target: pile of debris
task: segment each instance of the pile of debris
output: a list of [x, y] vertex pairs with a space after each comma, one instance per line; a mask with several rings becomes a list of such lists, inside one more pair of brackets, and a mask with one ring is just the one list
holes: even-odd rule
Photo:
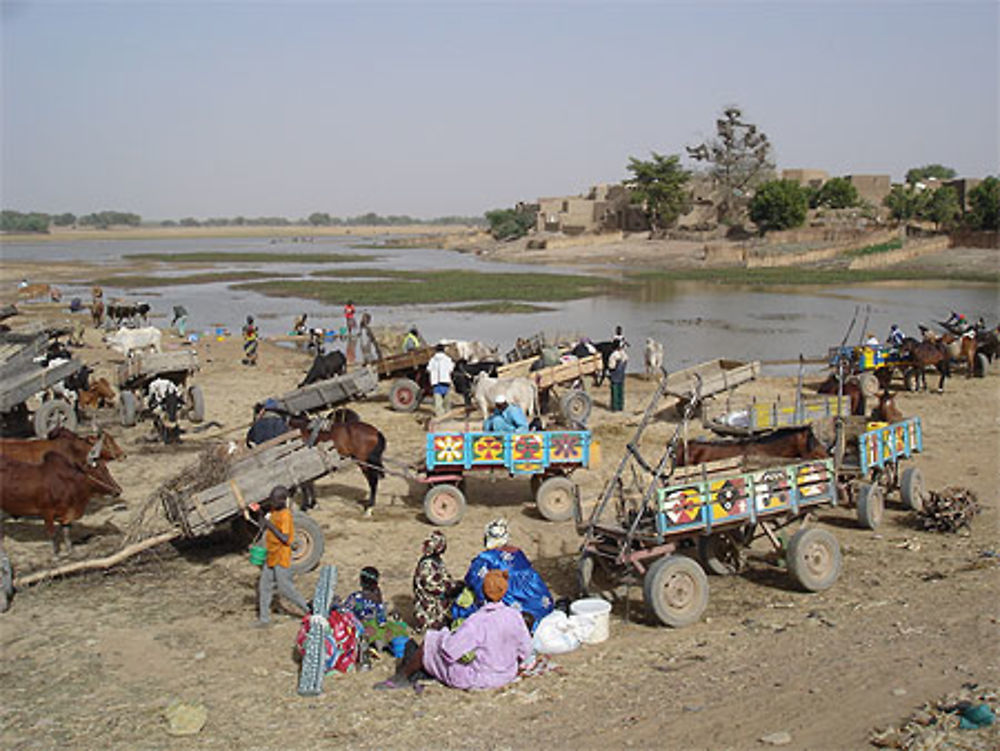
[[940, 492], [930, 491], [923, 500], [922, 509], [917, 512], [917, 522], [919, 527], [925, 531], [946, 532], [954, 533], [964, 528], [968, 529], [974, 516], [981, 511], [976, 494], [967, 488], [950, 486]]
[[930, 751], [934, 749], [961, 749], [971, 751], [985, 751], [1000, 748], [1000, 725], [994, 720], [999, 704], [997, 690], [966, 683], [961, 691], [947, 696], [937, 702], [925, 704], [898, 728], [892, 726], [874, 731], [870, 736], [870, 743], [878, 748], [901, 749], [908, 751]]

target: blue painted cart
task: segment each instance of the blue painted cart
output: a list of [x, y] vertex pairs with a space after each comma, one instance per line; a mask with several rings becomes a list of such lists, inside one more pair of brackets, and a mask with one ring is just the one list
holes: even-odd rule
[[467, 471], [503, 472], [509, 476], [527, 476], [531, 478], [533, 492], [537, 507], [542, 516], [551, 521], [564, 521], [571, 518], [578, 489], [569, 477], [575, 469], [589, 467], [598, 462], [599, 449], [590, 432], [585, 430], [556, 430], [519, 433], [477, 432], [448, 432], [428, 433], [426, 437], [425, 476], [422, 481], [433, 485], [425, 495], [424, 508], [427, 519], [436, 525], [452, 525], [461, 520], [467, 502], [460, 486]]
[[924, 487], [922, 475], [918, 467], [909, 467], [901, 472], [900, 463], [923, 450], [922, 422], [918, 416], [890, 424], [866, 422], [864, 418], [852, 417], [844, 420], [843, 440], [837, 442], [838, 476], [850, 500], [856, 505], [859, 521], [868, 529], [876, 529], [883, 515], [886, 495], [898, 489], [904, 507], [915, 510], [922, 509]]

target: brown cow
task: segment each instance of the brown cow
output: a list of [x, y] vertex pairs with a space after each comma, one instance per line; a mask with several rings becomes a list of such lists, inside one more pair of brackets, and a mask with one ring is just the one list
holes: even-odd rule
[[766, 435], [744, 439], [726, 440], [692, 440], [677, 444], [674, 463], [676, 467], [689, 466], [722, 459], [745, 456], [752, 457], [772, 457], [792, 459], [821, 459], [829, 457], [830, 451], [816, 436], [811, 426], [782, 428]]
[[82, 517], [91, 498], [98, 495], [120, 496], [121, 489], [101, 462], [93, 468], [81, 468], [59, 453], [49, 450], [40, 463], [28, 463], [0, 457], [0, 511], [15, 517], [42, 517], [46, 531], [52, 541], [54, 555], [59, 553], [59, 542], [55, 535], [55, 522], [61, 525], [67, 553], [70, 549], [69, 524]]
[[97, 436], [82, 437], [65, 428], [60, 427], [50, 433], [47, 439], [0, 439], [0, 456], [11, 460], [38, 464], [42, 462], [46, 453], [53, 451], [61, 454], [73, 464], [83, 469], [95, 466], [98, 461], [110, 461], [125, 457], [125, 453], [109, 433], [103, 431]]
[[100, 407], [111, 406], [115, 405], [115, 394], [113, 389], [107, 379], [102, 377], [93, 382], [89, 388], [78, 390], [78, 407], [82, 410], [90, 411], [95, 410]]

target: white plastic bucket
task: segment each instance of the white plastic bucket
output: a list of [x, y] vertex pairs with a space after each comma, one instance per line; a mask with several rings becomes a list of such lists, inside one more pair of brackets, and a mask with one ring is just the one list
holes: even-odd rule
[[605, 641], [609, 635], [611, 604], [602, 598], [586, 598], [572, 602], [570, 606], [571, 614], [593, 620], [593, 628], [587, 636], [582, 641], [588, 644], [595, 644]]

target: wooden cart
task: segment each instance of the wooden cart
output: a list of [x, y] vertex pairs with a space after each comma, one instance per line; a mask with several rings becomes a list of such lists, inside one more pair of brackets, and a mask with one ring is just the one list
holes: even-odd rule
[[742, 384], [755, 379], [760, 375], [760, 361], [747, 362], [735, 360], [716, 359], [667, 374], [666, 394], [677, 398], [677, 411], [683, 412], [686, 404], [692, 400], [696, 389], [700, 389], [700, 399], [703, 401], [715, 395], [730, 391]]
[[557, 412], [570, 427], [584, 427], [592, 409], [592, 400], [586, 389], [585, 376], [591, 376], [600, 372], [603, 366], [601, 354], [595, 354], [584, 358], [566, 360], [560, 364], [540, 369], [529, 374], [538, 388], [539, 405], [542, 412], [548, 412], [554, 401], [558, 408]]
[[159, 378], [164, 378], [176, 384], [183, 394], [182, 416], [196, 423], [203, 421], [205, 414], [205, 402], [200, 386], [188, 385], [188, 381], [199, 368], [195, 351], [190, 348], [168, 352], [135, 354], [117, 367], [117, 383], [120, 391], [119, 402], [120, 423], [127, 428], [133, 426], [146, 415], [145, 405], [150, 383]]
[[[429, 346], [416, 348], [407, 352], [381, 358], [373, 364], [380, 380], [392, 380], [389, 392], [390, 405], [395, 411], [411, 412], [416, 410], [425, 396], [431, 392], [431, 386], [426, 367], [436, 350]], [[447, 346], [445, 351], [453, 360], [457, 358], [457, 352], [453, 346]]]
[[378, 389], [378, 377], [373, 368], [363, 367], [352, 372], [310, 384], [294, 390], [272, 400], [280, 411], [295, 415], [312, 413], [325, 410], [355, 399], [362, 398]]
[[569, 477], [576, 469], [594, 466], [599, 462], [599, 450], [589, 431], [567, 430], [521, 433], [473, 432], [450, 432], [428, 433], [426, 437], [425, 469], [421, 482], [432, 485], [423, 498], [425, 515], [432, 524], [443, 526], [459, 523], [467, 507], [462, 485], [466, 472], [484, 471], [531, 478], [532, 491], [540, 514], [550, 521], [565, 521], [572, 517], [574, 502], [580, 490]]
[[64, 399], [56, 397], [44, 399], [32, 415], [26, 402], [35, 395], [46, 391], [81, 369], [84, 364], [74, 358], [50, 368], [39, 365], [34, 359], [43, 354], [49, 345], [51, 337], [50, 331], [30, 334], [19, 334], [7, 332], [0, 335], [0, 412], [4, 425], [12, 426], [29, 416], [36, 437], [46, 437], [51, 430], [62, 426], [74, 431], [78, 425], [74, 406]]

